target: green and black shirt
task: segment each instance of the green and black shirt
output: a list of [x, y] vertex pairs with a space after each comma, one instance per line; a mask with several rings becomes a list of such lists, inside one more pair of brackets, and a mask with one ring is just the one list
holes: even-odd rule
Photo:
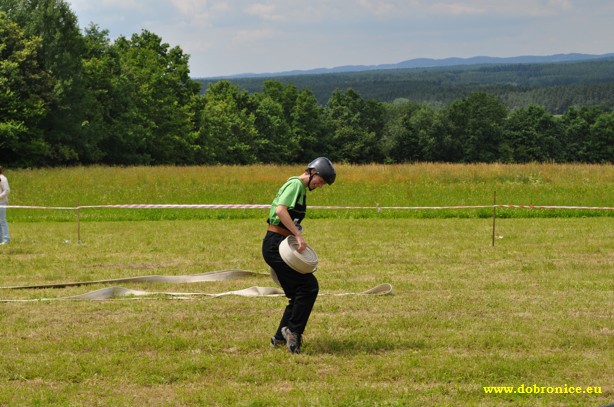
[[303, 183], [299, 177], [295, 176], [288, 179], [284, 185], [280, 189], [271, 206], [267, 222], [272, 225], [286, 228], [282, 223], [276, 212], [277, 207], [280, 205], [286, 206], [292, 219], [296, 223], [300, 223], [304, 219], [306, 212], [306, 196], [307, 188]]

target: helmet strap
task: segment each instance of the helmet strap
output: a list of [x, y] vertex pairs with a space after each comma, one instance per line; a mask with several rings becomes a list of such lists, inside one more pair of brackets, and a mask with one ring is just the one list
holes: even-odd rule
[[314, 172], [313, 173], [312, 169], [309, 169], [309, 179], [307, 185], [309, 191], [313, 191], [313, 188], [311, 187], [311, 183], [314, 176], [317, 172], [318, 171]]

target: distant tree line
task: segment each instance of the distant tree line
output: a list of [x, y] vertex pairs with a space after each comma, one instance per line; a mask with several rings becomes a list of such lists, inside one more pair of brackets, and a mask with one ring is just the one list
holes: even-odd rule
[[498, 95], [484, 91], [474, 92], [445, 104], [420, 103], [404, 99], [387, 102], [361, 96], [354, 88], [338, 85], [323, 104], [319, 102], [312, 90], [276, 80], [264, 81], [259, 91], [251, 92], [228, 80], [214, 81], [202, 92], [200, 82], [189, 78], [188, 57], [179, 47], [171, 47], [155, 34], [145, 30], [128, 38], [122, 36], [111, 42], [108, 32], [92, 24], [81, 33], [74, 14], [64, 0], [0, 0], [0, 160], [5, 167], [35, 167], [100, 164], [111, 165], [180, 165], [278, 163], [305, 163], [316, 156], [325, 155], [337, 162], [359, 163], [442, 162], [526, 162], [533, 161], [610, 163], [614, 161], [614, 109], [601, 105], [571, 106], [557, 116], [538, 103], [511, 110]]
[[[384, 102], [392, 102], [399, 99], [441, 107], [468, 96], [472, 93], [481, 92], [495, 95], [511, 110], [539, 104], [552, 114], [562, 114], [571, 106], [599, 106], [614, 109], [614, 58], [606, 58], [581, 62], [565, 63], [470, 65], [450, 67], [377, 70], [354, 72], [301, 75], [282, 75], [266, 77], [246, 77], [228, 78], [234, 83], [251, 92], [261, 92], [264, 81], [275, 80], [311, 90], [320, 104], [325, 104], [333, 91], [342, 84], [344, 88], [351, 88], [367, 99], [374, 99]], [[205, 88], [217, 79], [197, 79]]]

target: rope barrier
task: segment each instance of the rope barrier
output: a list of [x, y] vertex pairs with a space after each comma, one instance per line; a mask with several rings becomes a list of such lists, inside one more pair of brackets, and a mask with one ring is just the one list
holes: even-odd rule
[[[409, 206], [381, 206], [378, 204], [375, 206], [310, 206], [309, 209], [356, 210], [375, 210], [379, 213], [383, 210], [441, 210], [480, 209], [493, 209], [492, 247], [495, 243], [495, 229], [496, 211], [498, 208], [503, 209], [526, 209], [569, 210], [610, 211], [614, 210], [614, 207], [600, 206], [596, 207], [592, 206], [564, 206], [542, 205], [530, 205], [496, 204], [496, 192], [494, 193], [494, 205], [473, 205], [451, 206], [417, 206], [413, 207]], [[110, 205], [90, 205], [70, 207], [30, 206], [7, 205], [6, 207], [16, 209], [73, 210], [77, 211], [77, 241], [81, 242], [80, 223], [80, 209], [103, 209], [107, 208], [116, 209], [167, 209], [171, 208], [176, 209], [269, 209], [271, 205], [265, 204], [112, 204]]]
[[270, 208], [270, 205], [258, 204], [119, 204], [115, 205], [101, 205], [79, 206], [75, 209], [87, 209], [110, 208], [141, 209], [166, 209], [170, 208], [193, 209], [266, 209]]
[[614, 207], [602, 207], [580, 206], [543, 206], [537, 205], [496, 205], [496, 207], [502, 208], [525, 209], [563, 209], [586, 210], [614, 210]]
[[7, 208], [18, 209], [32, 209], [53, 210], [76, 210], [79, 208], [77, 207], [60, 207], [40, 206], [29, 206], [9, 205], [4, 206]]
[[[99, 209], [203, 209], [269, 209], [271, 204], [114, 204], [110, 205], [90, 205], [70, 207], [8, 205], [5, 208], [20, 209], [64, 210]], [[326, 209], [337, 210], [341, 209], [352, 210], [430, 210], [457, 209], [484, 209], [501, 208], [524, 209], [566, 209], [589, 210], [614, 210], [614, 207], [598, 206], [561, 206], [539, 205], [527, 205], [497, 204], [496, 205], [432, 206], [354, 206], [309, 206], [309, 209]]]

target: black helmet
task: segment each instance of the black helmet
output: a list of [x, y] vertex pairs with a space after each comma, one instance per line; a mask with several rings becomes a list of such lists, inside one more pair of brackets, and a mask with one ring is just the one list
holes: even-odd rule
[[331, 161], [325, 157], [319, 157], [309, 163], [307, 169], [315, 169], [317, 174], [323, 178], [327, 184], [332, 185], [336, 178], [336, 172]]

